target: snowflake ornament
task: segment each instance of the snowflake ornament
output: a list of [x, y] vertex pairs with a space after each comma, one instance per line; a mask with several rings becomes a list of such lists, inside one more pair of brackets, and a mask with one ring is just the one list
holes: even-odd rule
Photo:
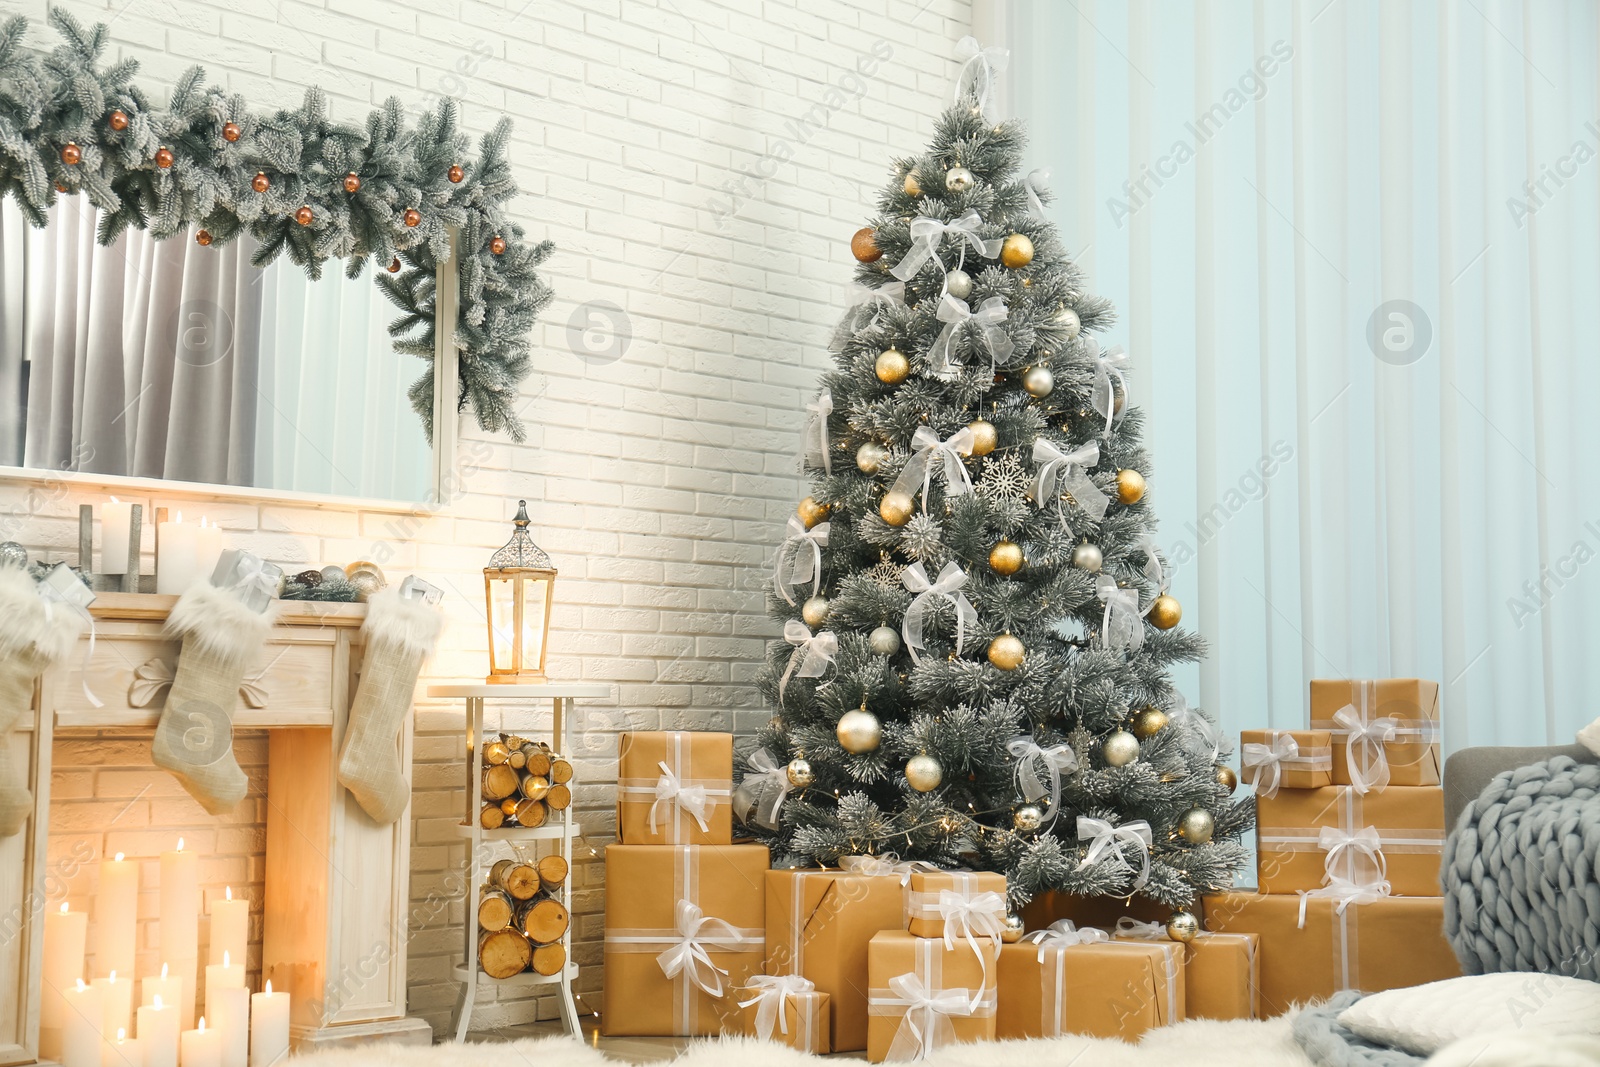
[[1030, 474], [1023, 466], [1015, 451], [1008, 451], [1004, 456], [988, 461], [974, 489], [979, 495], [995, 503], [1019, 503], [1029, 498], [1033, 480]]

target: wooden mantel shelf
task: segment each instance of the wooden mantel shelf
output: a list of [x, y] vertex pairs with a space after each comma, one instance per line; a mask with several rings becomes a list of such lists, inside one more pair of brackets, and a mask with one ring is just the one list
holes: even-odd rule
[[[366, 618], [366, 604], [359, 603], [281, 600], [276, 602], [274, 619], [279, 625], [359, 627]], [[97, 594], [89, 609], [94, 619], [144, 620], [165, 621], [179, 599], [177, 595], [137, 593], [105, 592]]]

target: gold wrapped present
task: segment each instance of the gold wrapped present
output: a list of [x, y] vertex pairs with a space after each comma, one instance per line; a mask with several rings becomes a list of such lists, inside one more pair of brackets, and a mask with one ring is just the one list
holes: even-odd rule
[[622, 733], [619, 743], [617, 828], [619, 843], [634, 845], [730, 844], [732, 837], [732, 735], [723, 732], [672, 732]]
[[759, 975], [750, 979], [750, 984], [736, 993], [739, 1009], [739, 1032], [763, 1040], [774, 1040], [802, 1052], [824, 1055], [830, 1052], [829, 1035], [830, 996], [815, 989], [810, 981], [798, 975], [775, 976]]
[[1241, 776], [1244, 783], [1254, 785], [1259, 795], [1274, 796], [1280, 788], [1303, 789], [1316, 788], [1333, 784], [1333, 734], [1327, 730], [1249, 730], [1241, 732]]
[[1136, 1040], [1144, 1031], [1183, 1020], [1185, 1012], [1183, 945], [1170, 941], [1113, 940], [1102, 928], [1077, 928], [1071, 920], [1063, 919], [1046, 929], [1030, 933], [1022, 943], [1001, 946], [999, 966], [999, 1006], [996, 1017], [996, 1036], [1001, 1039], [1063, 1036], [1067, 1033]]
[[1258, 888], [1265, 893], [1289, 893], [1315, 889], [1334, 880], [1375, 885], [1386, 882], [1392, 895], [1433, 896], [1440, 894], [1440, 869], [1445, 836], [1442, 790], [1438, 787], [1391, 786], [1380, 792], [1361, 793], [1353, 786], [1331, 786], [1313, 790], [1285, 790], [1272, 797], [1259, 796], [1257, 810]]
[[996, 1035], [996, 1002], [995, 980], [998, 943], [986, 938], [979, 941], [980, 953], [975, 956], [965, 944], [949, 949], [941, 940], [918, 937], [906, 931], [886, 931], [875, 934], [869, 945], [869, 1019], [867, 1059], [874, 1062], [923, 1059], [956, 1043], [993, 1040]]
[[909, 877], [909, 890], [906, 902], [907, 930], [918, 937], [946, 938], [946, 927], [951, 925], [955, 936], [966, 937], [979, 936], [1000, 937], [1006, 914], [1006, 876], [997, 873], [953, 871], [913, 871]]
[[[1222, 933], [1202, 931], [1183, 948], [1184, 991], [1184, 1018], [1227, 1020], [1257, 1018], [1259, 1010], [1259, 936], [1249, 933]], [[1126, 916], [1118, 920], [1115, 931], [1117, 938], [1163, 944], [1169, 941], [1164, 923], [1142, 921]]]
[[1440, 784], [1440, 721], [1439, 688], [1437, 682], [1415, 679], [1382, 679], [1374, 680], [1313, 680], [1310, 684], [1311, 728], [1331, 730], [1333, 738], [1333, 784], [1353, 785], [1363, 792], [1380, 791], [1389, 785], [1427, 786]]

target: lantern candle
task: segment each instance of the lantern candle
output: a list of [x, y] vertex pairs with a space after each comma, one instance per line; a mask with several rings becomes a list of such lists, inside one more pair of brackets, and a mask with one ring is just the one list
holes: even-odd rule
[[274, 993], [269, 979], [263, 992], [251, 997], [251, 1035], [249, 1067], [272, 1067], [288, 1055], [290, 1027], [290, 995], [286, 993]]
[[180, 1030], [179, 1023], [179, 1013], [176, 1007], [165, 1003], [159, 992], [150, 1005], [142, 1006], [137, 1010], [137, 1036], [143, 1048], [144, 1067], [178, 1067]]
[[531, 540], [525, 501], [520, 501], [511, 539], [494, 554], [484, 572], [490, 660], [489, 683], [541, 683], [546, 680], [545, 669], [554, 580], [557, 573], [549, 556]]
[[[230, 886], [225, 888], [225, 898], [211, 900], [210, 914], [211, 918], [209, 960], [211, 964], [222, 962], [224, 955], [230, 955], [234, 960], [245, 961], [247, 953], [250, 903], [248, 899], [233, 899]], [[213, 1018], [213, 1026], [218, 1025], [217, 1020]]]
[[133, 982], [131, 978], [118, 979], [116, 971], [112, 971], [108, 978], [93, 979], [92, 986], [100, 991], [104, 1015], [101, 1030], [102, 1036], [110, 1041], [120, 1031], [126, 1031], [133, 1024]]
[[100, 974], [119, 973], [130, 978], [134, 975], [139, 881], [139, 867], [137, 862], [124, 859], [124, 853], [117, 852], [114, 859], [102, 861], [99, 867], [99, 879], [95, 899], [95, 972]]
[[114, 497], [101, 506], [101, 573], [109, 575], [121, 575], [127, 573], [129, 568], [131, 533], [131, 504], [120, 502]]
[[59, 911], [45, 915], [40, 1024], [40, 1051], [45, 1058], [61, 1059], [63, 1031], [67, 1024], [66, 993], [74, 987], [84, 973], [87, 915], [81, 912], [70, 912], [68, 903], [62, 902]]
[[101, 1060], [101, 1067], [145, 1067], [142, 1041], [135, 1038], [127, 1038], [125, 1029], [118, 1031], [114, 1040], [107, 1040], [102, 1047]]
[[101, 991], [84, 983], [80, 977], [74, 987], [63, 992], [66, 1016], [63, 1029], [61, 1061], [64, 1067], [100, 1067], [104, 1010]]
[[198, 884], [198, 854], [183, 849], [184, 841], [179, 838], [176, 850], [164, 852], [160, 855], [159, 944], [161, 959], [182, 982], [182, 992], [175, 1005], [183, 1022], [187, 1024], [194, 1019], [198, 948], [198, 929], [200, 900]]
[[197, 1028], [182, 1033], [180, 1041], [179, 1062], [181, 1067], [220, 1067], [222, 1054], [221, 1034], [214, 1029], [208, 1030], [203, 1016], [199, 1019]]

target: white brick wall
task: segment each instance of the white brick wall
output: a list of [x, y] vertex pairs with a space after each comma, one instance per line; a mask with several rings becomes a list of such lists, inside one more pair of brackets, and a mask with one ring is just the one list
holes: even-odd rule
[[[258, 108], [296, 105], [307, 84], [322, 84], [337, 115], [354, 119], [392, 93], [415, 106], [440, 93], [461, 97], [474, 139], [503, 113], [514, 117], [519, 213], [530, 235], [557, 243], [549, 268], [559, 297], [537, 331], [536, 373], [526, 383], [527, 446], [463, 430], [472, 467], [447, 505], [399, 515], [343, 508], [185, 500], [223, 523], [232, 542], [290, 566], [377, 558], [395, 579], [410, 569], [449, 588], [450, 626], [431, 675], [472, 679], [485, 670], [480, 567], [506, 534], [517, 496], [529, 498], [537, 538], [561, 568], [552, 659], [554, 677], [615, 682], [618, 696], [586, 717], [580, 804], [595, 860], [574, 871], [581, 964], [599, 964], [601, 849], [610, 836], [616, 729], [678, 727], [746, 730], [767, 718], [751, 685], [770, 626], [762, 610], [763, 565], [798, 494], [795, 456], [805, 397], [827, 360], [823, 347], [851, 272], [847, 238], [866, 218], [891, 156], [920, 149], [951, 89], [953, 43], [970, 28], [970, 0], [338, 0], [247, 4], [234, 0], [73, 0], [65, 5], [86, 21], [110, 21], [115, 52], [140, 58], [142, 84], [159, 94], [193, 61]], [[425, 703], [418, 718], [412, 898], [422, 901], [465, 856], [446, 830], [456, 812], [458, 711]], [[30, 546], [64, 559], [74, 548], [76, 505], [90, 495], [0, 484], [0, 522]], [[458, 946], [459, 905], [431, 928], [412, 931], [410, 1009], [441, 1028], [454, 1002], [448, 959]], [[569, 326], [593, 300], [621, 307], [633, 340], [618, 362], [584, 358], [569, 345]], [[479, 1016], [486, 1025], [552, 1016], [552, 1004], [488, 1001]], [[29, 13], [41, 43], [45, 3], [0, 0], [0, 11]], [[599, 966], [584, 972], [583, 990], [599, 990]]]

